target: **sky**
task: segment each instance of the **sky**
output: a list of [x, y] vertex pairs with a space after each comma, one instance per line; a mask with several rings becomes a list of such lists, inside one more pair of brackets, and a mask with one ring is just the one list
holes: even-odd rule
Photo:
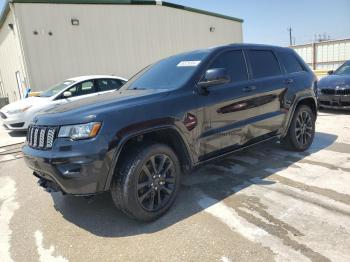
[[[167, 0], [170, 2], [196, 8], [236, 17], [244, 19], [243, 28], [244, 43], [254, 43], [271, 44], [285, 46], [289, 45], [289, 35], [288, 28], [292, 27], [293, 42], [299, 44], [312, 42], [315, 34], [324, 34], [329, 35], [331, 39], [337, 39], [350, 38], [350, 0], [251, 0]], [[0, 0], [0, 6], [4, 6], [5, 0]]]

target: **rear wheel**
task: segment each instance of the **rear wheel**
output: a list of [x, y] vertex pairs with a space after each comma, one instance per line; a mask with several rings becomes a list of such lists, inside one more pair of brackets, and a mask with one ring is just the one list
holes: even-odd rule
[[289, 149], [297, 151], [304, 151], [310, 147], [313, 141], [315, 132], [315, 116], [313, 112], [309, 106], [305, 105], [302, 105], [297, 108], [295, 112], [286, 137], [282, 140], [283, 144]]
[[179, 162], [177, 157], [171, 148], [163, 144], [152, 144], [146, 146], [142, 145], [138, 148], [136, 148], [129, 154], [122, 159], [122, 162], [118, 169], [118, 174], [116, 174], [111, 186], [111, 194], [114, 202], [118, 208], [131, 217], [138, 220], [145, 221], [155, 220], [166, 212], [173, 204], [180, 186], [180, 177], [181, 175]]

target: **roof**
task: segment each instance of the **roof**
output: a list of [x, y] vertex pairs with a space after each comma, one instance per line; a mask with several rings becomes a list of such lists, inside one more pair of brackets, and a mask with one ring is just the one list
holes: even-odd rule
[[148, 0], [4, 0], [7, 2], [4, 8], [0, 14], [0, 28], [1, 28], [10, 10], [9, 3], [34, 3], [57, 4], [89, 4], [112, 5], [159, 5], [163, 6], [182, 10], [207, 15], [224, 19], [238, 22], [243, 23], [243, 20], [239, 18], [224, 15], [216, 13], [198, 9], [185, 6], [162, 1]]
[[78, 82], [88, 80], [94, 79], [107, 78], [119, 79], [122, 80], [127, 81], [127, 79], [118, 76], [108, 75], [86, 75], [84, 76], [80, 76], [74, 77], [67, 79], [66, 80]]

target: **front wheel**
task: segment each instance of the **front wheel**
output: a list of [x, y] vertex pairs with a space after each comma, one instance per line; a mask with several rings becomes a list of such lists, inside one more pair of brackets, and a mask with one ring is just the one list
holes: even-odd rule
[[162, 144], [148, 144], [139, 146], [123, 157], [111, 185], [111, 194], [114, 202], [118, 208], [132, 218], [143, 221], [151, 221], [157, 219], [167, 211], [173, 204], [180, 186], [181, 171], [179, 162], [177, 157], [172, 149], [166, 145]]
[[311, 145], [313, 141], [315, 133], [315, 116], [313, 112], [309, 106], [305, 105], [300, 105], [296, 110], [293, 116], [288, 132], [286, 136], [282, 141], [285, 146], [289, 149], [297, 151], [304, 151], [308, 149]]

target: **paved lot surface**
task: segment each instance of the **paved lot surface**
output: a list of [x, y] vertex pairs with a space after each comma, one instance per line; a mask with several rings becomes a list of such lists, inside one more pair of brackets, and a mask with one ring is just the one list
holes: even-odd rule
[[200, 169], [184, 179], [182, 191], [171, 211], [159, 220], [150, 224], [143, 224], [130, 220], [114, 208], [108, 193], [92, 200], [70, 197], [64, 197], [58, 193], [48, 194], [38, 187], [35, 179], [18, 154], [18, 146], [2, 148], [0, 160], [0, 261], [221, 261], [350, 261], [350, 114], [324, 112], [319, 115], [317, 126], [317, 134], [312, 148], [304, 153], [294, 153], [282, 150], [278, 144], [267, 144], [246, 151]]
[[25, 138], [25, 133], [23, 132], [15, 132], [8, 130], [7, 131], [0, 121], [0, 148], [6, 146], [11, 145], [17, 143], [24, 142]]

